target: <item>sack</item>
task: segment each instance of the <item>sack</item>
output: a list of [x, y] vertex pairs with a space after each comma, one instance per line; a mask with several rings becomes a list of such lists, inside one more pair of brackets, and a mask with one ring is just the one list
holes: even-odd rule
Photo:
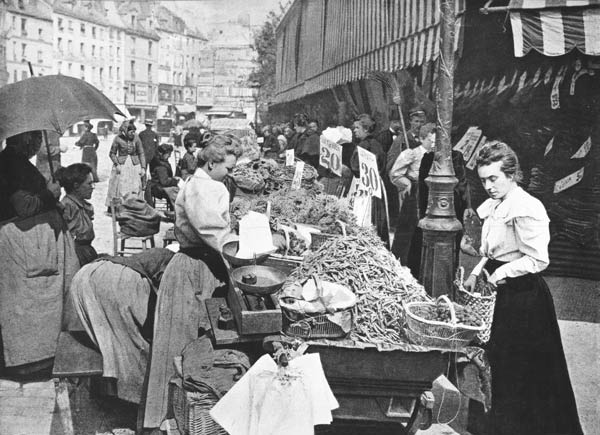
[[118, 211], [118, 218], [121, 232], [126, 235], [140, 237], [157, 234], [159, 230], [161, 219], [157, 211], [140, 198], [135, 195], [128, 194], [123, 199]]
[[213, 391], [218, 398], [222, 397], [246, 372], [251, 367], [248, 357], [242, 352], [230, 349], [213, 349], [210, 339], [205, 336], [197, 339], [188, 344], [182, 352], [183, 387], [188, 391], [198, 391], [203, 392], [207, 390]]

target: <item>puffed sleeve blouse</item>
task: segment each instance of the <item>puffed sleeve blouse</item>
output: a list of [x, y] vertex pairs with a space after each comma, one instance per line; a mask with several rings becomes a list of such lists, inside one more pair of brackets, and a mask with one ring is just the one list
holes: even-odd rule
[[497, 268], [489, 280], [494, 283], [505, 278], [512, 278], [544, 270], [549, 265], [548, 245], [550, 240], [549, 227], [549, 220], [544, 205], [538, 200], [519, 187], [515, 187], [507, 194], [503, 200], [488, 199], [477, 209], [477, 213], [483, 220], [480, 254], [485, 257], [474, 270], [473, 274], [478, 274], [487, 260], [492, 259], [507, 263]]

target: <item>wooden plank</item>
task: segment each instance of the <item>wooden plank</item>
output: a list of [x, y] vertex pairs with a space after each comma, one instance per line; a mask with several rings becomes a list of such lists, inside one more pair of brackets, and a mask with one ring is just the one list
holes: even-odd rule
[[264, 338], [264, 334], [240, 336], [238, 332], [235, 328], [231, 329], [221, 329], [218, 327], [219, 309], [220, 305], [227, 305], [225, 298], [210, 298], [205, 301], [213, 336], [216, 345], [227, 345], [248, 342], [253, 342], [260, 341]]
[[92, 376], [101, 376], [103, 373], [103, 362], [101, 353], [93, 347], [85, 331], [64, 331], [59, 334], [53, 370], [53, 376], [58, 378], [69, 377]]

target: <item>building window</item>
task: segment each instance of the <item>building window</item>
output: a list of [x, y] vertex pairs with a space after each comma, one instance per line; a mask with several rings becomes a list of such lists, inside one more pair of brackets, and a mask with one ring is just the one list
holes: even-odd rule
[[149, 63], [148, 66], [147, 70], [148, 74], [148, 80], [151, 84], [152, 80], [152, 64]]
[[61, 32], [63, 29], [63, 20], [62, 18], [58, 18], [57, 25], [58, 28]]
[[67, 70], [70, 75], [72, 72], [72, 63], [68, 63], [68, 68]]
[[80, 67], [80, 78], [83, 80], [85, 80], [85, 67], [86, 66], [82, 65]]
[[57, 42], [57, 47], [58, 51], [62, 53], [63, 49], [62, 44], [63, 41], [62, 38], [58, 37]]
[[131, 17], [131, 26], [132, 28], [135, 27], [135, 17], [133, 14]]
[[40, 28], [38, 30], [38, 39], [40, 39], [41, 40], [43, 36], [43, 30], [44, 29]]
[[15, 41], [13, 41], [13, 60], [16, 61], [17, 59], [17, 42]]
[[95, 45], [92, 45], [92, 52], [91, 50], [92, 57], [95, 57], [95, 50], [96, 52], [95, 48], [96, 49]]
[[57, 63], [57, 73], [60, 74], [61, 74], [62, 67], [62, 63], [63, 62], [59, 61]]
[[104, 68], [100, 67], [99, 70], [99, 79], [101, 83], [104, 81]]
[[23, 80], [27, 78], [27, 72], [23, 70], [22, 72], [21, 70], [21, 80]]
[[111, 26], [111, 28], [109, 28], [109, 38], [112, 39], [114, 38], [114, 30]]
[[99, 52], [99, 56], [102, 60], [104, 57], [104, 47], [100, 47]]
[[84, 56], [84, 43], [80, 43], [80, 55], [83, 56]]
[[132, 36], [131, 39], [131, 54], [133, 54], [134, 56], [135, 52], [136, 38]]
[[91, 82], [96, 82], [96, 67], [92, 67], [91, 76]]
[[83, 23], [80, 24], [80, 29], [81, 35], [85, 35], [85, 24]]
[[38, 57], [38, 63], [43, 63], [43, 52], [39, 50], [38, 51], [37, 53]]
[[14, 82], [17, 82], [18, 80], [18, 74], [17, 70], [14, 70], [13, 78]]
[[92, 27], [92, 36], [95, 40], [96, 36], [96, 27]]
[[21, 34], [24, 38], [25, 37], [27, 36], [26, 25], [26, 19], [22, 18], [21, 21]]
[[108, 72], [108, 76], [109, 80], [112, 80], [113, 76], [113, 67], [111, 66], [109, 66]]
[[148, 41], [148, 56], [152, 57], [152, 41]]
[[71, 20], [69, 20], [68, 23], [68, 30], [72, 32], [73, 30], [73, 24]]
[[116, 57], [119, 58], [120, 56], [120, 47], [116, 47]]
[[116, 70], [116, 79], [119, 81], [121, 79], [120, 68], [121, 67], [117, 67]]
[[22, 52], [21, 57], [22, 59], [26, 59], [26, 44], [24, 43], [21, 44]]
[[18, 8], [22, 10], [25, 8], [24, 1], [25, 0], [18, 0]]
[[130, 61], [131, 73], [131, 79], [134, 80], [135, 80], [135, 61], [131, 60], [133, 61]]
[[12, 18], [12, 27], [11, 27], [13, 31], [16, 30], [16, 19], [17, 17], [13, 15]]
[[73, 51], [72, 40], [69, 40], [68, 43], [68, 48], [67, 46], [68, 52], [71, 55], [73, 55]]

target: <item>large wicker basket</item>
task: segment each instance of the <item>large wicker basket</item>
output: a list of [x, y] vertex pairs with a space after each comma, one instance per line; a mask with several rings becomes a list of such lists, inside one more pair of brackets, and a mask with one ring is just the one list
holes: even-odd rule
[[407, 324], [406, 332], [409, 339], [414, 343], [419, 345], [450, 349], [458, 349], [466, 346], [473, 341], [478, 333], [485, 329], [483, 321], [476, 327], [457, 323], [454, 305], [446, 296], [440, 296], [438, 300], [443, 300], [449, 307], [451, 315], [451, 323], [441, 322], [427, 319], [421, 316], [428, 307], [436, 306], [436, 302], [413, 302], [404, 304], [405, 315]]
[[[334, 338], [340, 338], [344, 337], [348, 334], [337, 324], [328, 319], [327, 314], [309, 315], [290, 310], [281, 305], [282, 317], [282, 330], [285, 334], [305, 339]], [[348, 309], [341, 312], [342, 316], [352, 324], [352, 309]]]
[[212, 408], [219, 399], [215, 392], [209, 389], [204, 392], [193, 392], [185, 390], [179, 383], [173, 382], [169, 382], [169, 395], [175, 420], [182, 435], [227, 435], [227, 432], [213, 420], [209, 413]]
[[457, 274], [457, 278], [455, 282], [456, 298], [457, 302], [462, 305], [468, 306], [482, 319], [485, 324], [485, 329], [477, 334], [476, 341], [480, 344], [488, 343], [491, 333], [491, 329], [496, 298], [496, 291], [489, 295], [484, 295], [480, 293], [471, 293], [464, 288], [464, 269], [460, 267]]

